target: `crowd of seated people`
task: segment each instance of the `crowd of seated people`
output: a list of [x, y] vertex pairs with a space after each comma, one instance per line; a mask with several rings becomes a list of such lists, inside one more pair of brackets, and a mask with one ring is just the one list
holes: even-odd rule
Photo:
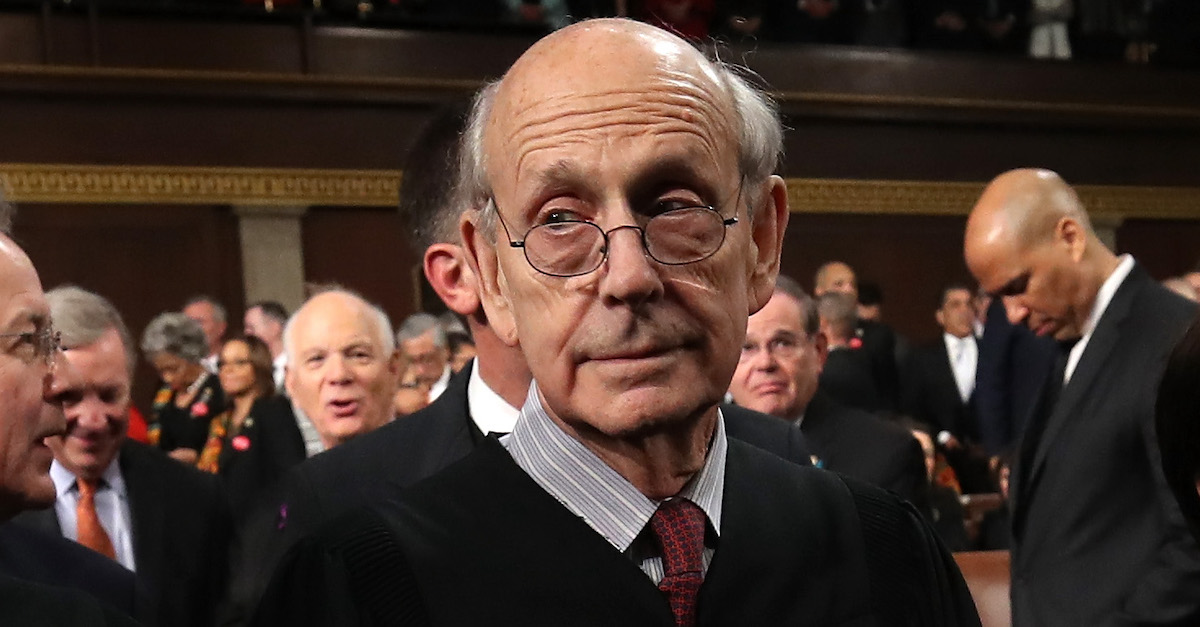
[[[1130, 2], [1118, 0], [819, 0], [229, 0], [105, 0], [105, 11], [136, 10], [218, 13], [242, 16], [308, 13], [332, 20], [351, 19], [359, 23], [383, 26], [541, 33], [584, 19], [613, 16], [630, 17], [663, 27], [696, 42], [717, 41], [741, 43], [827, 44], [996, 53], [1045, 59], [1081, 59], [1192, 66], [1200, 60], [1200, 5], [1190, 0], [1161, 0], [1154, 2]], [[63, 7], [86, 6], [86, 2], [63, 2]]]

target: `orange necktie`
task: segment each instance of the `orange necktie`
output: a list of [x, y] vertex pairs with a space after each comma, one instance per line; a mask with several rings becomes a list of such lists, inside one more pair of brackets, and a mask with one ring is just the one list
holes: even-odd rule
[[77, 522], [77, 542], [89, 548], [110, 558], [115, 558], [115, 552], [110, 538], [101, 524], [95, 508], [94, 497], [97, 486], [96, 482], [79, 479], [77, 483], [79, 494], [76, 510]]

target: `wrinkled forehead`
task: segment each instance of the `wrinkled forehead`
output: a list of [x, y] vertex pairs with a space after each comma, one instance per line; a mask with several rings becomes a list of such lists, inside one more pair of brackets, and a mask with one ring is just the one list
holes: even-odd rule
[[500, 84], [485, 131], [484, 148], [494, 169], [531, 168], [536, 162], [525, 159], [545, 147], [576, 144], [595, 148], [596, 144], [649, 133], [665, 133], [698, 143], [697, 150], [736, 164], [736, 117], [731, 95], [716, 68], [690, 45], [664, 32], [627, 32], [600, 28], [541, 41], [516, 63]]

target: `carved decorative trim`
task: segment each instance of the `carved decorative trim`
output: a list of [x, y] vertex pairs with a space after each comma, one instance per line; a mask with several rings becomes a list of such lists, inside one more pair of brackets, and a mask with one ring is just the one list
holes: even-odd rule
[[107, 166], [0, 164], [0, 180], [8, 198], [16, 202], [123, 203], [162, 204], [226, 204], [248, 206], [304, 206], [323, 205], [346, 206], [396, 206], [401, 172], [386, 170], [275, 169], [211, 167]]
[[[832, 213], [966, 216], [984, 189], [984, 183], [826, 179], [796, 179], [788, 179], [790, 209], [796, 213]], [[1091, 214], [1111, 217], [1200, 220], [1200, 188], [1189, 187], [1116, 186], [1080, 185], [1075, 188]]]
[[[179, 204], [225, 204], [243, 207], [263, 206], [290, 207], [325, 206], [395, 207], [402, 173], [391, 170], [278, 169], [213, 167], [99, 166], [27, 164], [0, 164], [0, 182], [8, 198], [16, 202]], [[984, 183], [793, 178], [788, 180], [790, 209], [797, 213], [825, 213], [966, 216], [983, 189]], [[1111, 186], [1081, 185], [1076, 189], [1092, 214], [1121, 218], [1200, 219], [1200, 187]]]

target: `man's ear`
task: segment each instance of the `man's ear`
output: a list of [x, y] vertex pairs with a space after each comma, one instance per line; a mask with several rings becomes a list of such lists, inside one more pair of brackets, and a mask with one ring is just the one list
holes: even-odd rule
[[480, 310], [480, 300], [477, 278], [466, 258], [466, 254], [462, 246], [448, 243], [436, 243], [427, 248], [424, 255], [423, 264], [424, 273], [431, 286], [448, 308], [461, 315], [472, 316]]
[[942, 309], [938, 309], [935, 313], [935, 319], [939, 326], [944, 329], [946, 325], [945, 315]]
[[1060, 219], [1055, 226], [1055, 239], [1068, 249], [1071, 259], [1077, 262], [1082, 259], [1087, 247], [1086, 229], [1074, 218], [1068, 216]]
[[511, 305], [504, 292], [505, 280], [499, 262], [495, 245], [489, 239], [476, 222], [479, 213], [474, 211], [464, 214], [460, 220], [460, 231], [467, 259], [476, 279], [480, 301], [488, 320], [489, 325], [501, 341], [510, 346], [516, 346], [518, 342], [518, 335]]
[[822, 372], [828, 356], [829, 350], [828, 343], [828, 339], [824, 332], [819, 331], [813, 336], [812, 341], [817, 355], [818, 367], [818, 373]]
[[753, 251], [751, 275], [748, 286], [750, 298], [750, 315], [756, 312], [768, 302], [774, 291], [776, 278], [779, 272], [782, 244], [789, 218], [789, 213], [786, 184], [780, 176], [770, 176], [766, 183], [766, 189], [759, 193], [763, 196], [761, 204], [756, 201], [757, 209], [750, 209], [756, 212], [751, 220]]

